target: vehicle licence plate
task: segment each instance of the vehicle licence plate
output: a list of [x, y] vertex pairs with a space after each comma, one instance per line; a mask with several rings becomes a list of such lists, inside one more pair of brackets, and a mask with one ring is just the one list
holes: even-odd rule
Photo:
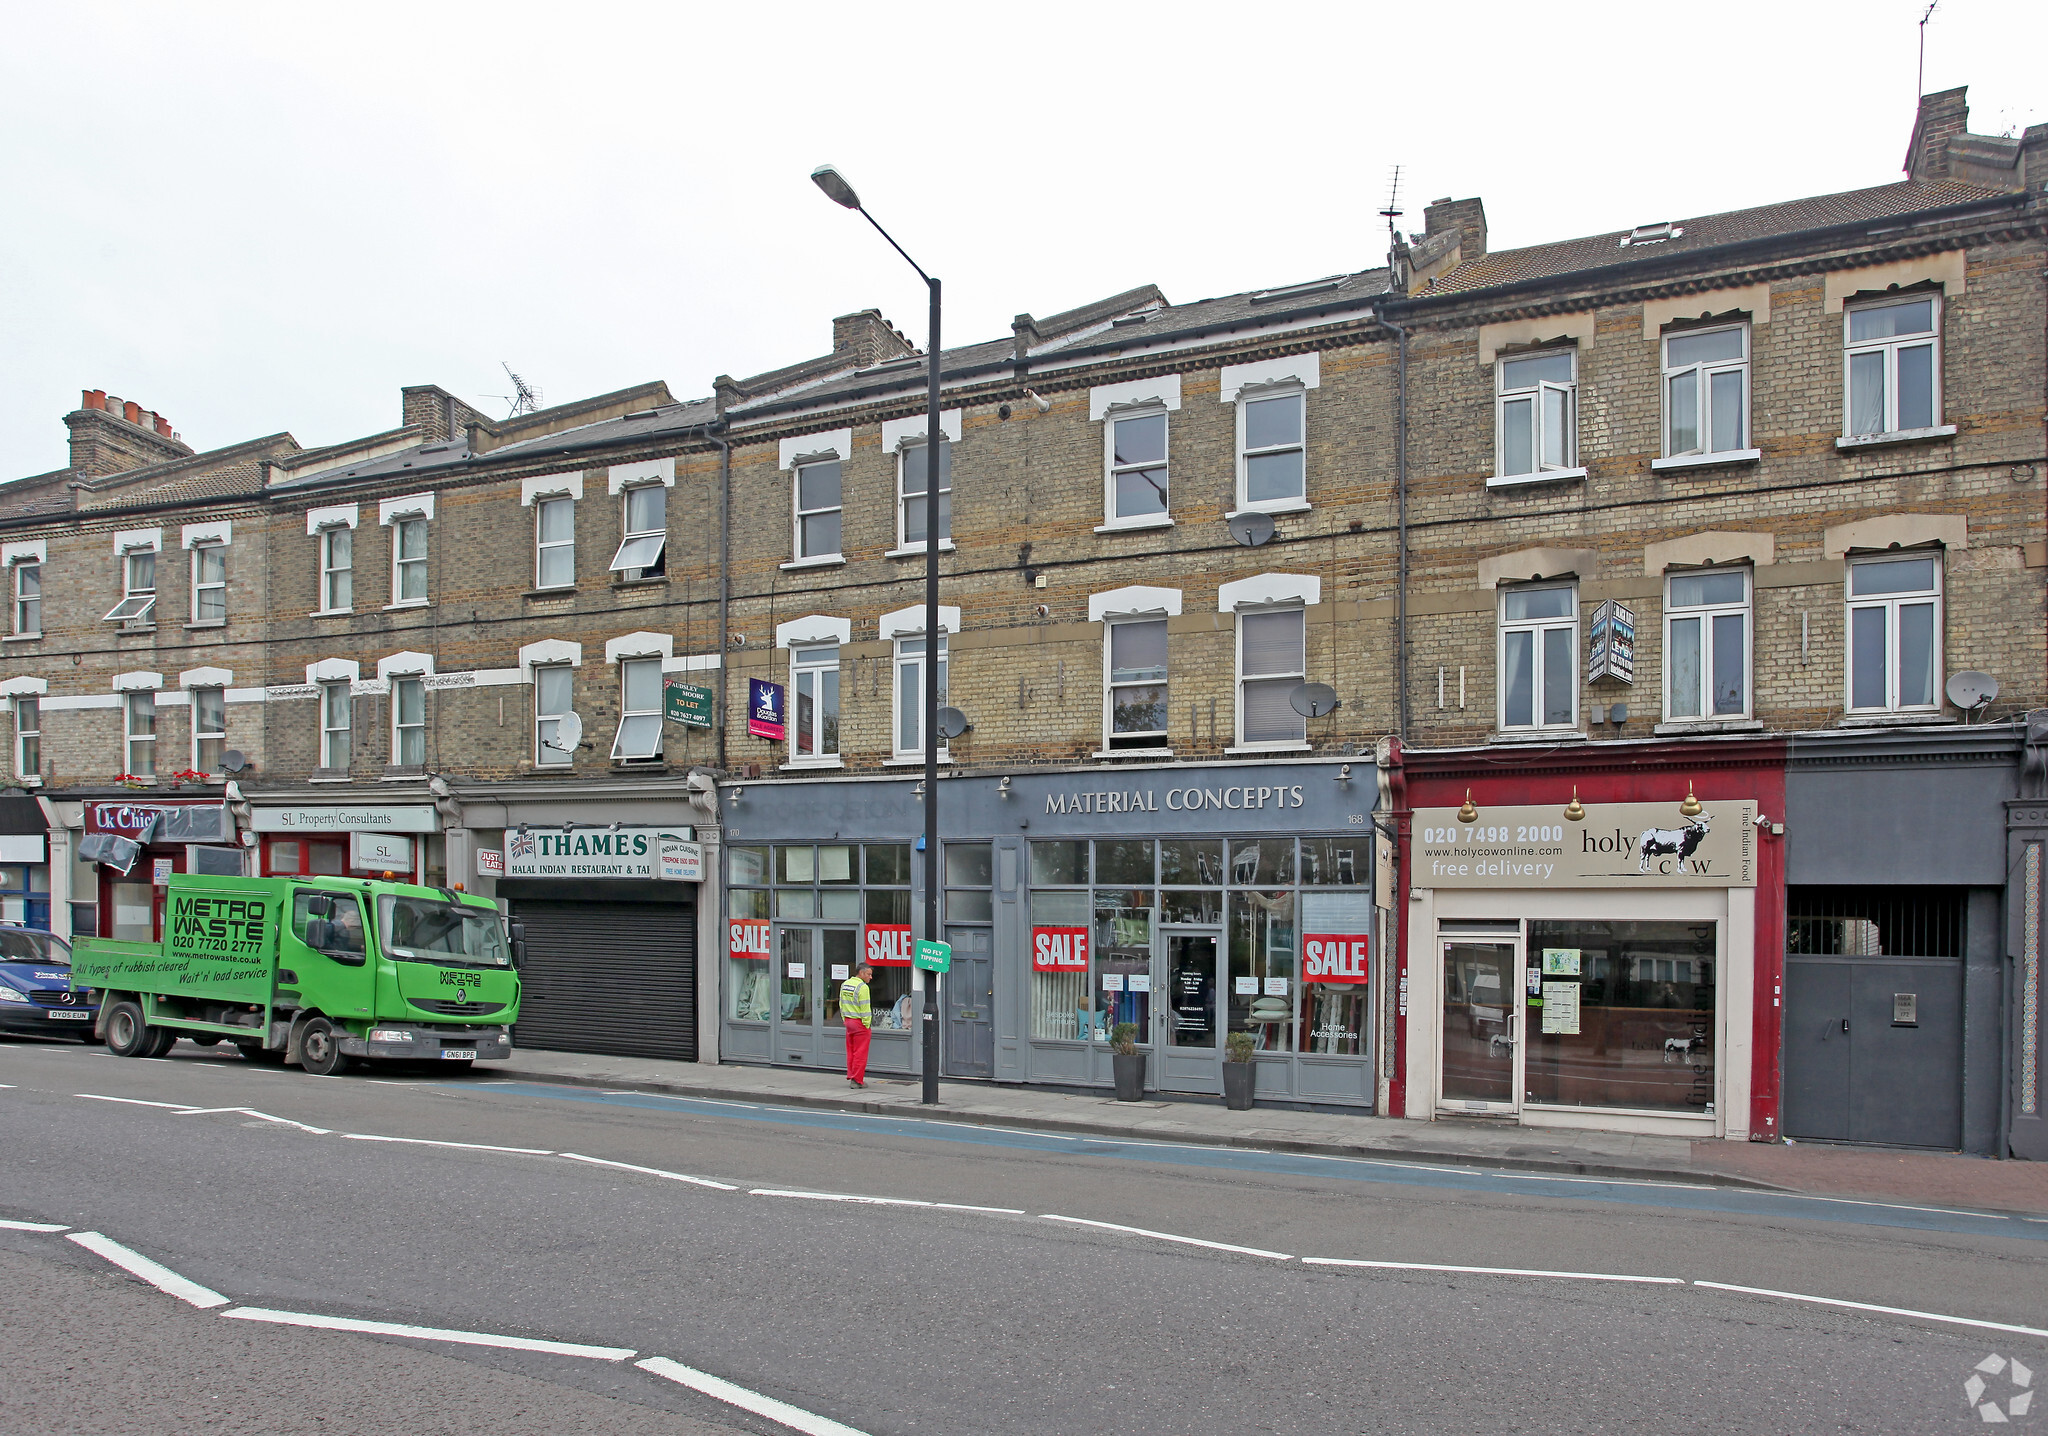
[[443, 1059], [474, 1060], [477, 1056], [477, 1050], [473, 1048], [443, 1048], [440, 1055]]
[[53, 1020], [89, 1020], [94, 1014], [88, 1011], [68, 1010], [55, 1009], [46, 1011], [46, 1016]]

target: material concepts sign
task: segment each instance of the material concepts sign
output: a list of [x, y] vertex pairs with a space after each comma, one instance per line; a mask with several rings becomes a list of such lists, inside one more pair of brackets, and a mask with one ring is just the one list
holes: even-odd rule
[[1705, 800], [1698, 816], [1682, 816], [1678, 803], [1586, 803], [1586, 818], [1574, 823], [1561, 817], [1562, 804], [1541, 807], [1481, 808], [1476, 823], [1460, 823], [1455, 808], [1418, 809], [1414, 819], [1412, 883], [1417, 888], [1575, 888], [1752, 887], [1756, 886], [1757, 802]]

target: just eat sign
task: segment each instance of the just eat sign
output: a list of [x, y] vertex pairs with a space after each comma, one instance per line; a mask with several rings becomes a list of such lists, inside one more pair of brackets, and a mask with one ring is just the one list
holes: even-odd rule
[[1303, 934], [1303, 982], [1364, 983], [1368, 981], [1369, 955], [1369, 938], [1361, 935]]

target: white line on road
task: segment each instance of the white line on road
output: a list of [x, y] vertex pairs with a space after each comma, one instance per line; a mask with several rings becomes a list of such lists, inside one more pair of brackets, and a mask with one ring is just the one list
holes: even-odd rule
[[723, 1191], [737, 1191], [737, 1186], [705, 1178], [637, 1165], [607, 1160], [569, 1152], [557, 1153], [564, 1159], [639, 1173]]
[[1023, 1215], [1025, 1209], [1019, 1209], [939, 1202], [930, 1204], [937, 1210], [953, 1210], [992, 1214]]
[[651, 1357], [634, 1363], [641, 1369], [809, 1436], [866, 1436], [858, 1430], [665, 1358]]
[[1043, 1219], [1076, 1224], [1210, 1249], [1283, 1261], [1294, 1259], [1291, 1255], [1267, 1250], [1223, 1243], [1134, 1227], [1052, 1214], [1041, 1214]]
[[68, 1225], [7, 1220], [0, 1220], [0, 1230], [11, 1230], [41, 1233], [55, 1233], [69, 1230]]
[[439, 1328], [247, 1307], [237, 1307], [222, 1313], [223, 1317], [302, 1327], [392, 1336], [613, 1361], [626, 1360], [635, 1354], [634, 1349], [565, 1342]]
[[1567, 1271], [1364, 1260], [1303, 1257], [1303, 1264], [1359, 1268], [1570, 1279], [1611, 1282], [1675, 1285], [1685, 1285], [1685, 1279], [1679, 1278]]
[[354, 1140], [417, 1145], [528, 1155], [554, 1155], [552, 1150], [426, 1139], [409, 1138], [369, 1134], [341, 1133], [345, 1140]]
[[1870, 1304], [1798, 1293], [1696, 1280], [1692, 1284], [1698, 1287], [1869, 1312], [1901, 1316], [2033, 1336], [2048, 1337], [2048, 1329], [2038, 1328], [1881, 1305]]
[[97, 1094], [82, 1094], [72, 1094], [78, 1098], [172, 1110], [180, 1113], [196, 1110], [188, 1104], [172, 1103]]
[[752, 1189], [747, 1194], [754, 1195], [818, 1201], [893, 1206], [920, 1207], [931, 1207], [932, 1203], [920, 1200], [887, 1198], [861, 1195], [774, 1189]]
[[178, 1274], [98, 1232], [73, 1232], [66, 1238], [163, 1291], [201, 1309], [226, 1306], [229, 1299]]
[[332, 1129], [326, 1129], [283, 1118], [245, 1107], [223, 1107], [219, 1108], [195, 1108], [175, 1113], [181, 1116], [237, 1113], [270, 1122], [292, 1127], [311, 1134], [322, 1135], [332, 1134]]

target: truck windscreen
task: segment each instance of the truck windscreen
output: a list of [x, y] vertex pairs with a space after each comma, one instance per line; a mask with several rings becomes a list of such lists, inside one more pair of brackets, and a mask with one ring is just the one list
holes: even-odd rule
[[509, 966], [510, 962], [498, 913], [490, 909], [387, 894], [380, 899], [380, 914], [385, 953], [396, 959], [432, 962], [448, 966]]

